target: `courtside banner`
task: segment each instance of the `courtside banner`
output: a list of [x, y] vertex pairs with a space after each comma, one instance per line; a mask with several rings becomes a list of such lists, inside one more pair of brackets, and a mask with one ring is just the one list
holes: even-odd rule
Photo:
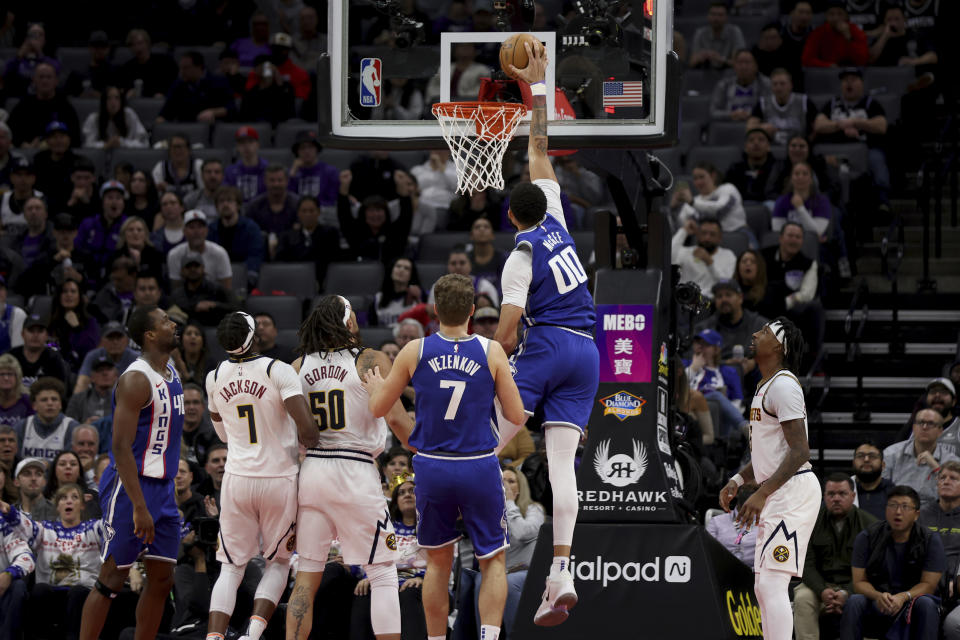
[[653, 339], [653, 320], [654, 306], [650, 304], [597, 304], [596, 309], [596, 326], [595, 339], [599, 350], [600, 382], [632, 383], [637, 382], [650, 382], [652, 378], [651, 358]]
[[541, 598], [544, 582], [551, 563], [551, 526], [542, 527], [510, 636], [514, 638], [556, 640], [595, 638], [642, 638], [646, 640], [679, 640], [694, 639], [727, 640], [762, 637], [759, 611], [753, 591], [753, 573], [697, 525], [631, 524], [577, 524], [571, 550], [571, 569], [579, 599], [569, 618], [561, 626], [550, 628], [537, 627], [531, 621]]

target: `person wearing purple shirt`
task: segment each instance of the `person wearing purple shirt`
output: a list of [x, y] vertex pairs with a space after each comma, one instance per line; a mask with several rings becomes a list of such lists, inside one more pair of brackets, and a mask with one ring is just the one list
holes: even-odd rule
[[11, 354], [5, 354], [0, 357], [0, 425], [12, 426], [21, 420], [34, 413], [29, 397], [23, 385], [23, 379], [22, 370], [17, 360]]
[[33, 79], [36, 68], [41, 63], [52, 65], [58, 74], [61, 68], [59, 61], [44, 54], [45, 42], [45, 30], [42, 24], [34, 23], [29, 26], [25, 37], [16, 57], [7, 62], [3, 77], [4, 87], [9, 95], [18, 96], [25, 95]]
[[251, 36], [247, 38], [242, 38], [235, 41], [230, 47], [236, 54], [240, 65], [247, 67], [252, 67], [258, 55], [271, 55], [271, 50], [269, 44], [270, 27], [267, 15], [257, 11], [251, 18]]
[[19, 247], [19, 252], [24, 261], [25, 267], [29, 268], [34, 262], [52, 252], [54, 242], [48, 221], [48, 214], [46, 204], [42, 198], [30, 196], [24, 204], [23, 210], [26, 223], [26, 228], [12, 238], [11, 247]]
[[253, 127], [243, 126], [237, 129], [235, 136], [238, 161], [226, 168], [224, 175], [224, 184], [240, 188], [244, 203], [248, 203], [256, 197], [266, 191], [265, 178], [265, 172], [268, 163], [263, 159], [259, 157], [259, 134]]
[[289, 173], [290, 179], [289, 190], [301, 197], [308, 196], [316, 197], [322, 206], [335, 206], [337, 202], [339, 179], [339, 171], [334, 167], [319, 160], [318, 155], [322, 149], [315, 131], [303, 131], [298, 134], [292, 149], [295, 159]]
[[88, 285], [98, 289], [109, 258], [116, 249], [121, 225], [126, 218], [123, 214], [125, 203], [126, 190], [122, 183], [111, 179], [101, 186], [100, 193], [103, 209], [100, 215], [89, 217], [80, 223], [74, 246], [92, 256], [99, 271], [88, 275]]
[[804, 230], [816, 233], [818, 237], [823, 238], [831, 219], [831, 207], [829, 199], [817, 191], [813, 181], [813, 170], [808, 163], [801, 161], [793, 164], [787, 193], [777, 198], [771, 218], [771, 228], [778, 233], [787, 222], [793, 222], [800, 225]]

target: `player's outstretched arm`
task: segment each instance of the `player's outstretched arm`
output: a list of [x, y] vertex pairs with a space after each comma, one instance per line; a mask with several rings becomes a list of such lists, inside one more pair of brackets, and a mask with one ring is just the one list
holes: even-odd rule
[[[404, 447], [409, 447], [408, 439], [415, 425], [404, 408], [402, 402], [398, 399], [393, 404], [384, 417], [388, 426]], [[357, 362], [357, 371], [361, 379], [365, 381], [367, 372], [379, 369], [381, 376], [389, 377], [393, 364], [387, 355], [380, 351], [369, 349], [361, 353]]]
[[375, 365], [372, 370], [367, 370], [363, 379], [369, 395], [369, 410], [377, 417], [384, 417], [397, 402], [410, 381], [417, 364], [421, 339], [409, 341], [398, 354], [388, 375], [384, 379], [381, 368]]
[[523, 313], [522, 308], [512, 304], [504, 303], [501, 308], [498, 328], [493, 339], [498, 343], [504, 353], [512, 353], [518, 342], [517, 331], [519, 323]]
[[543, 90], [531, 86], [532, 98], [532, 107], [528, 153], [529, 171], [531, 181], [539, 179], [557, 180], [547, 152], [548, 148], [547, 127], [546, 97], [544, 81], [548, 64], [546, 50], [542, 45], [533, 49], [528, 42], [524, 43], [528, 57], [528, 65], [523, 69], [518, 69], [511, 65], [511, 69], [518, 79], [532, 85], [539, 83]]
[[491, 342], [488, 349], [487, 358], [495, 384], [496, 394], [501, 404], [504, 417], [513, 424], [523, 424], [527, 418], [519, 392], [512, 376], [508, 360], [504, 351], [498, 342]]
[[317, 423], [313, 417], [310, 410], [305, 397], [301, 393], [284, 398], [284, 405], [287, 412], [294, 421], [296, 425], [299, 440], [302, 445], [307, 448], [316, 447], [320, 439]]
[[153, 398], [150, 383], [145, 375], [137, 371], [132, 371], [122, 375], [117, 385], [116, 396], [117, 402], [114, 414], [112, 444], [112, 451], [120, 480], [133, 506], [134, 534], [148, 544], [152, 544], [154, 537], [154, 523], [145, 501], [139, 481], [138, 472], [132, 449], [136, 437], [138, 420], [140, 411]]

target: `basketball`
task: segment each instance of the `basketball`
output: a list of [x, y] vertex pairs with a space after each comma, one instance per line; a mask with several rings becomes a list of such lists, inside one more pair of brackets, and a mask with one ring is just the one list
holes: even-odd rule
[[524, 69], [528, 64], [528, 55], [524, 43], [530, 42], [531, 47], [539, 47], [542, 49], [542, 43], [535, 37], [528, 33], [520, 33], [510, 37], [502, 43], [499, 56], [501, 69], [510, 77], [516, 77], [511, 71], [509, 65], [512, 65], [518, 69]]

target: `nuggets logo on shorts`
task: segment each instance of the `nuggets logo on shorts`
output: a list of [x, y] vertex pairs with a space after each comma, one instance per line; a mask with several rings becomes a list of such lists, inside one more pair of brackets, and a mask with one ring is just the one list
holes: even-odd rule
[[395, 551], [397, 548], [397, 543], [395, 534], [391, 533], [386, 536], [385, 541], [386, 546], [391, 550]]
[[291, 535], [288, 539], [286, 546], [286, 550], [292, 552], [296, 549], [296, 535]]
[[781, 563], [785, 563], [790, 557], [790, 553], [787, 547], [782, 545], [777, 545], [779, 546], [775, 547], [772, 553], [773, 557], [777, 562]]

